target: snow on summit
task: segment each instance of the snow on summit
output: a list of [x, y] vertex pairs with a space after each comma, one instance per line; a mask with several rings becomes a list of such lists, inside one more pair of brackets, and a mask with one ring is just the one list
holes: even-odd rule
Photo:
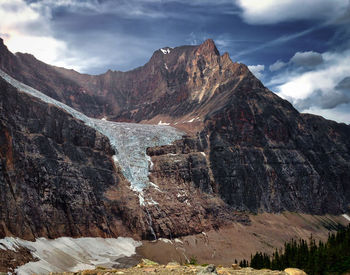
[[163, 48], [159, 49], [164, 53], [162, 54], [169, 54], [170, 52], [170, 48]]

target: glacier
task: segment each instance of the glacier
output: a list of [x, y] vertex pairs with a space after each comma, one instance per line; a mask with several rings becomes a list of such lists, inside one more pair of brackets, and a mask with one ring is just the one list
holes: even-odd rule
[[112, 147], [115, 151], [113, 159], [121, 168], [123, 174], [130, 183], [130, 188], [139, 194], [140, 205], [147, 203], [155, 203], [150, 197], [148, 200], [143, 197], [143, 189], [150, 187], [157, 188], [156, 185], [149, 181], [149, 171], [152, 164], [151, 159], [146, 153], [146, 149], [149, 147], [161, 146], [170, 144], [176, 140], [181, 139], [184, 133], [170, 126], [164, 125], [155, 125], [131, 123], [117, 122], [108, 121], [104, 119], [97, 119], [91, 118], [72, 108], [63, 103], [58, 101], [27, 85], [18, 81], [7, 74], [0, 69], [0, 76], [7, 82], [19, 90], [37, 98], [47, 103], [52, 104], [62, 109], [83, 122], [88, 126], [93, 128], [109, 138]]

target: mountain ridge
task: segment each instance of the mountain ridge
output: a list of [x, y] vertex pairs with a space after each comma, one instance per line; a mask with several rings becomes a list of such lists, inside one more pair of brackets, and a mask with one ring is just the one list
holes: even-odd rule
[[[188, 136], [173, 144], [147, 149], [156, 170], [150, 169], [150, 179], [166, 189], [166, 182], [183, 182], [189, 186], [195, 185], [205, 193], [217, 195], [231, 208], [239, 211], [268, 212], [294, 211], [317, 214], [332, 213], [343, 213], [349, 209], [350, 195], [350, 183], [349, 127], [311, 115], [301, 114], [289, 103], [267, 89], [249, 70], [246, 65], [232, 62], [227, 52], [221, 56], [213, 41], [209, 39], [197, 46], [168, 47], [157, 50], [145, 65], [128, 72], [108, 71], [103, 75], [92, 76], [50, 66], [39, 61], [31, 63], [32, 56], [13, 56], [3, 45], [0, 52], [0, 66], [12, 76], [37, 89], [70, 106], [92, 117], [103, 118], [114, 121], [135, 122], [153, 124], [168, 124], [187, 132]], [[195, 162], [198, 166], [195, 173], [190, 169]], [[161, 200], [155, 192], [152, 196]], [[186, 172], [179, 173], [179, 168]]]

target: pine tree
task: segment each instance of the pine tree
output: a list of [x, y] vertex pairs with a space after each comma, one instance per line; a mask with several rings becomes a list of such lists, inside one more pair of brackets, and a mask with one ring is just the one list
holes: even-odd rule
[[[270, 258], [266, 253], [257, 252], [254, 256], [251, 255], [250, 267], [257, 269], [267, 268], [275, 270], [282, 270], [288, 267], [295, 267], [306, 271], [306, 273], [311, 275], [336, 274], [342, 274], [350, 271], [350, 224], [349, 226], [339, 231], [335, 234], [333, 233], [328, 235], [328, 239], [326, 243], [319, 241], [317, 245], [316, 242], [311, 234], [310, 238], [308, 242], [302, 239], [297, 241], [292, 239], [290, 242], [285, 242], [283, 250], [278, 251], [277, 248]], [[248, 266], [248, 261], [244, 260], [239, 263], [243, 267]]]

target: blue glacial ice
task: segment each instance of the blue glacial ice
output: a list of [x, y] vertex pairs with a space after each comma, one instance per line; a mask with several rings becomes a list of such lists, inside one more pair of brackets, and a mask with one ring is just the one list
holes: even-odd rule
[[[57, 101], [35, 89], [16, 80], [4, 72], [0, 70], [0, 76], [6, 81], [19, 90], [42, 100], [43, 101], [63, 109], [74, 117], [82, 121], [87, 125], [95, 129], [109, 138], [111, 144], [116, 153], [113, 157], [114, 161], [118, 163], [125, 177], [131, 184], [130, 188], [134, 191], [139, 193], [140, 204], [142, 205], [146, 202], [143, 196], [143, 190], [148, 187], [157, 187], [150, 182], [148, 177], [150, 165], [152, 165], [150, 157], [146, 153], [146, 148], [170, 144], [176, 140], [180, 139], [184, 133], [170, 126], [160, 125], [153, 125], [130, 123], [113, 122], [102, 119], [93, 119], [70, 107], [61, 102]], [[148, 204], [156, 203], [149, 197]]]

